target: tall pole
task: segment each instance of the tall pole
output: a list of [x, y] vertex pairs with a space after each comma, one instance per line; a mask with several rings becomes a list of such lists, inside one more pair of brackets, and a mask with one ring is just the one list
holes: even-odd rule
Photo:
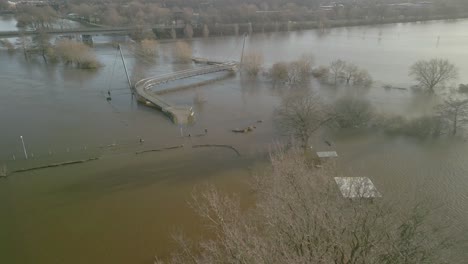
[[130, 78], [128, 74], [128, 72], [125, 62], [122, 52], [120, 44], [118, 44], [118, 48], [120, 52], [121, 57], [123, 64], [126, 75], [129, 85], [130, 88], [132, 88], [132, 86]]
[[28, 159], [27, 150], [26, 152], [25, 144], [23, 138], [23, 136], [20, 136], [20, 140], [21, 138], [24, 154], [26, 159]]
[[244, 54], [245, 42], [247, 34], [248, 33], [244, 33], [244, 36], [242, 49], [240, 61], [240, 69], [242, 69], [243, 61]]

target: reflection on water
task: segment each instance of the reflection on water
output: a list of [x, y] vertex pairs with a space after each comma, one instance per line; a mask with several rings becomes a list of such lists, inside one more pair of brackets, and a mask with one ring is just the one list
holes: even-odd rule
[[[96, 71], [80, 71], [59, 64], [44, 65], [41, 59], [27, 62], [20, 52], [13, 55], [0, 51], [0, 122], [1, 126], [0, 149], [0, 167], [4, 164], [11, 168], [30, 167], [38, 163], [71, 160], [100, 156], [102, 160], [75, 166], [29, 172], [0, 180], [0, 225], [6, 235], [0, 236], [0, 261], [7, 263], [151, 263], [154, 254], [163, 255], [171, 248], [169, 234], [179, 225], [191, 235], [198, 234], [196, 220], [185, 203], [193, 186], [200, 183], [215, 183], [227, 189], [246, 192], [243, 183], [256, 159], [263, 161], [270, 144], [280, 138], [273, 126], [273, 110], [283, 98], [295, 92], [315, 91], [329, 102], [357, 92], [353, 87], [329, 87], [313, 82], [308, 86], [290, 87], [274, 86], [263, 77], [253, 80], [237, 75], [190, 89], [182, 90], [164, 95], [170, 102], [195, 106], [196, 123], [183, 129], [184, 135], [198, 135], [208, 131], [206, 137], [180, 137], [180, 128], [172, 124], [166, 116], [154, 109], [137, 104], [129, 89], [122, 63], [115, 49], [108, 45], [96, 45], [96, 54], [104, 66]], [[369, 70], [377, 82], [377, 86], [358, 92], [384, 113], [398, 113], [407, 116], [422, 114], [431, 110], [429, 102], [438, 98], [414, 95], [410, 90], [384, 90], [381, 86], [386, 83], [407, 87], [411, 84], [406, 71], [415, 60], [427, 57], [447, 57], [461, 68], [460, 81], [468, 82], [467, 49], [468, 39], [465, 35], [468, 19], [456, 23], [434, 22], [334, 29], [325, 34], [312, 31], [252, 35], [247, 41], [247, 50], [258, 50], [264, 53], [267, 65], [279, 60], [292, 60], [304, 53], [315, 53], [317, 64], [325, 64], [337, 58], [349, 60]], [[468, 223], [468, 169], [466, 160], [468, 149], [466, 142], [426, 142], [382, 135], [355, 133], [341, 133], [336, 135], [319, 134], [314, 145], [318, 150], [336, 150], [339, 154], [338, 166], [345, 176], [369, 177], [385, 197], [401, 197], [400, 193], [415, 194], [428, 193], [443, 203], [460, 223]], [[152, 63], [141, 63], [127, 43], [123, 45], [125, 59], [132, 77], [157, 75], [198, 66], [193, 64], [174, 63], [171, 57], [173, 42], [160, 42], [157, 58]], [[223, 37], [192, 40], [195, 56], [222, 59], [239, 60], [242, 38]], [[225, 144], [235, 146], [243, 156], [240, 160], [232, 152], [190, 149], [193, 144]], [[136, 151], [182, 144], [186, 147], [177, 151], [135, 156]], [[258, 128], [250, 134], [234, 134], [230, 130], [255, 124]], [[28, 153], [34, 153], [34, 158], [25, 161], [19, 135], [24, 137]], [[220, 77], [216, 75], [190, 80], [181, 80], [182, 85]], [[112, 101], [105, 101], [108, 90], [112, 95]], [[324, 138], [333, 143], [331, 147], [323, 144]], [[440, 36], [439, 48], [435, 44], [436, 36]]]
[[16, 24], [17, 22], [12, 15], [0, 15], [0, 31], [13, 31], [17, 30]]

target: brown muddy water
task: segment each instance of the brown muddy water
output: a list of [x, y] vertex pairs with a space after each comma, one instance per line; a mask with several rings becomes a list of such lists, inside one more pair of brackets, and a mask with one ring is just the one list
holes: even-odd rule
[[[168, 101], [193, 106], [196, 114], [196, 123], [182, 127], [173, 124], [157, 110], [140, 105], [132, 98], [117, 50], [105, 45], [96, 45], [95, 51], [104, 67], [94, 72], [77, 70], [58, 65], [44, 65], [40, 58], [27, 62], [20, 52], [13, 54], [0, 50], [0, 170], [4, 164], [9, 170], [71, 160], [101, 157], [98, 161], [63, 167], [18, 173], [0, 181], [0, 263], [151, 263], [155, 254], [165, 256], [174, 247], [169, 236], [179, 228], [197, 238], [203, 231], [186, 203], [194, 186], [205, 184], [215, 184], [227, 192], [236, 191], [248, 197], [247, 180], [251, 172], [264, 165], [269, 146], [280, 138], [273, 125], [273, 110], [290, 91], [276, 88], [263, 78], [253, 81], [240, 76], [205, 76], [168, 85], [191, 84], [214, 78], [222, 79], [199, 87], [166, 94]], [[455, 22], [433, 22], [333, 29], [327, 34], [311, 31], [252, 35], [246, 39], [246, 49], [264, 52], [266, 66], [280, 60], [292, 60], [304, 53], [314, 53], [317, 64], [326, 64], [337, 58], [348, 60], [368, 69], [378, 84], [362, 94], [382, 112], [391, 112], [411, 116], [430, 111], [426, 98], [417, 96], [408, 91], [382, 89], [383, 82], [405, 87], [412, 85], [406, 71], [415, 60], [431, 57], [448, 58], [460, 68], [460, 82], [468, 83], [468, 35], [466, 31], [468, 19]], [[336, 150], [339, 154], [338, 165], [343, 176], [368, 176], [386, 198], [398, 200], [404, 195], [408, 197], [429, 195], [444, 207], [449, 215], [458, 221], [460, 230], [468, 227], [468, 145], [463, 139], [451, 140], [423, 141], [377, 134], [344, 132], [337, 134], [318, 134], [313, 145], [319, 150]], [[162, 42], [154, 62], [136, 59], [129, 43], [123, 43], [126, 61], [133, 76], [156, 75], [197, 66], [176, 63], [171, 59], [172, 42]], [[225, 60], [239, 60], [243, 39], [234, 37], [205, 38], [191, 41], [196, 56]], [[350, 90], [326, 88], [312, 82], [311, 87], [329, 101], [348, 94]], [[230, 149], [192, 149], [196, 144], [223, 144], [235, 146], [243, 156], [238, 156]], [[184, 148], [136, 155], [138, 151], [184, 144]], [[256, 125], [257, 129], [251, 134], [233, 134], [230, 129]], [[25, 160], [20, 136], [24, 137], [29, 159]], [[113, 101], [106, 102], [105, 95], [110, 89]], [[112, 41], [112, 37], [98, 37], [98, 42]], [[332, 142], [331, 148], [322, 143], [324, 139]], [[199, 137], [207, 128], [209, 134]]]

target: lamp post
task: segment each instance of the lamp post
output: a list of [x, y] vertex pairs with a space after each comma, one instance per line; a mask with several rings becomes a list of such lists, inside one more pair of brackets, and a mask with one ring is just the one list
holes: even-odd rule
[[24, 154], [26, 159], [28, 159], [27, 150], [26, 152], [25, 144], [23, 138], [23, 136], [20, 136], [20, 140], [21, 138]]

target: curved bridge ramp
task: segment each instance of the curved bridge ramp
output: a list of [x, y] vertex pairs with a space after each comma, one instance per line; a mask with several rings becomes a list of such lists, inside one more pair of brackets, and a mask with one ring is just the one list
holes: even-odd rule
[[236, 71], [237, 67], [237, 63], [233, 62], [228, 62], [224, 63], [213, 63], [212, 65], [193, 69], [186, 70], [143, 79], [137, 82], [134, 87], [138, 100], [148, 105], [155, 106], [171, 118], [174, 123], [179, 124], [186, 124], [190, 117], [194, 115], [191, 107], [187, 106], [177, 106], [168, 102], [158, 95], [162, 93], [166, 93], [170, 90], [178, 88], [167, 89], [156, 92], [151, 90], [151, 88], [168, 82], [202, 75], [212, 73], [224, 71]]

